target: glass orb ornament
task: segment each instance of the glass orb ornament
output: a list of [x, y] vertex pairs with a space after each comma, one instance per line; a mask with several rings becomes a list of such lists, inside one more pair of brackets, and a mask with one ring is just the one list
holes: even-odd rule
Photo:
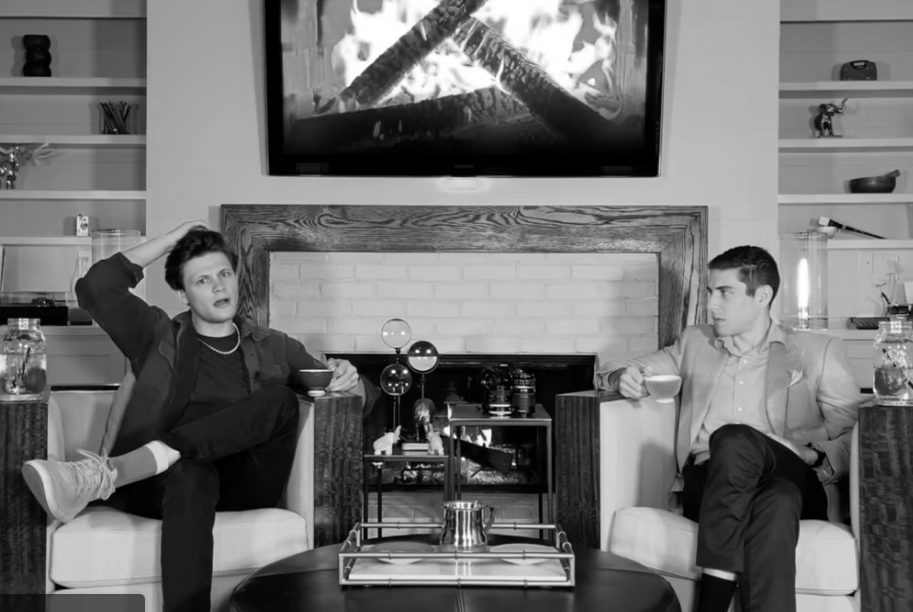
[[410, 371], [404, 364], [394, 363], [386, 367], [381, 374], [380, 379], [380, 385], [383, 391], [392, 396], [400, 396], [406, 393], [411, 388], [412, 380], [412, 376]]
[[397, 350], [397, 351], [408, 344], [412, 336], [411, 328], [407, 322], [401, 319], [395, 318], [387, 321], [383, 326], [381, 332], [382, 338], [385, 344], [390, 347]]
[[439, 360], [439, 355], [435, 346], [427, 341], [421, 340], [414, 343], [408, 350], [406, 356], [406, 360], [410, 368], [419, 373], [428, 373], [434, 370], [438, 364]]

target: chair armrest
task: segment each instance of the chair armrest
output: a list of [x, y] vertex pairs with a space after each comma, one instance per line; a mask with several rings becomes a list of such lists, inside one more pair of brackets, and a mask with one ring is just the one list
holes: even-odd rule
[[627, 507], [644, 506], [665, 509], [669, 507], [669, 493], [677, 472], [674, 454], [675, 427], [678, 404], [658, 404], [650, 398], [637, 401], [621, 398], [600, 403], [600, 497], [601, 501], [600, 516], [601, 531], [600, 538], [604, 550], [608, 549], [608, 540], [615, 512]]
[[296, 451], [284, 497], [281, 504], [286, 509], [296, 513], [305, 518], [307, 522], [307, 545], [309, 549], [314, 539], [314, 500], [313, 496], [314, 486], [314, 425], [312, 416], [314, 407], [312, 402], [299, 397], [299, 406], [298, 439]]
[[[57, 400], [52, 393], [49, 398], [48, 407], [47, 458], [61, 461], [65, 460], [65, 441], [63, 420]], [[46, 531], [45, 588], [46, 594], [56, 591], [56, 586], [50, 578], [50, 564], [53, 539], [53, 533], [63, 524], [49, 516]]]
[[64, 461], [66, 456], [65, 443], [65, 435], [63, 419], [57, 399], [54, 394], [50, 394], [48, 402], [48, 421], [47, 444], [47, 458], [60, 461]]
[[849, 495], [851, 527], [854, 536], [858, 543], [860, 532], [859, 503], [859, 459], [858, 422], [852, 433], [851, 444], [851, 450], [849, 474]]

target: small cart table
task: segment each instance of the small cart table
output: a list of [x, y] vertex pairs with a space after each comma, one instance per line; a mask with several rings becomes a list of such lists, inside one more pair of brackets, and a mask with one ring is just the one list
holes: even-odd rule
[[[541, 453], [537, 452], [537, 468], [539, 484], [538, 502], [539, 510], [539, 523], [555, 520], [552, 479], [552, 419], [540, 404], [537, 404], [534, 412], [527, 416], [494, 417], [484, 413], [481, 408], [474, 405], [458, 405], [453, 408], [449, 419], [451, 434], [448, 438], [448, 450], [453, 459], [452, 465], [454, 472], [450, 479], [454, 486], [454, 499], [460, 500], [462, 491], [460, 474], [461, 438], [465, 427], [476, 426], [488, 428], [499, 427], [531, 427], [540, 428], [537, 432], [537, 447], [541, 449], [543, 433], [545, 440], [545, 466], [542, 465]], [[547, 498], [548, 518], [543, 517], [543, 497]], [[546, 494], [543, 496], [543, 484]]]

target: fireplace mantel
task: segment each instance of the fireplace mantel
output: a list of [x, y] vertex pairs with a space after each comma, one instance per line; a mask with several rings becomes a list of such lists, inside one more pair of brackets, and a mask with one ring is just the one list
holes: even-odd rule
[[273, 252], [477, 252], [508, 253], [655, 253], [659, 258], [659, 342], [663, 346], [673, 343], [685, 326], [702, 321], [707, 253], [707, 207], [521, 206], [517, 207], [489, 206], [249, 205], [222, 205], [221, 229], [239, 255], [239, 313], [259, 325], [269, 325], [269, 255]]
[[[418, 252], [561, 253], [656, 253], [659, 266], [659, 344], [671, 345], [686, 325], [702, 322], [707, 251], [707, 207], [693, 207], [423, 206], [222, 205], [221, 229], [239, 255], [239, 314], [260, 325], [269, 325], [270, 252]], [[362, 477], [360, 451], [363, 435], [359, 410], [322, 410], [318, 401], [314, 421], [314, 515], [317, 546], [343, 540], [348, 528], [360, 519]], [[558, 396], [554, 430], [561, 453], [556, 459], [558, 519], [575, 543], [598, 547], [599, 501], [599, 454], [598, 402], [592, 398], [582, 401], [571, 396]], [[334, 438], [347, 440], [345, 448], [331, 446]]]

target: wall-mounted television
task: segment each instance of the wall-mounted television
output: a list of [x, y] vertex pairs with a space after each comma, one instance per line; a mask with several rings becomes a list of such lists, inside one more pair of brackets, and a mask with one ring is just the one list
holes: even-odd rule
[[508, 176], [541, 177], [654, 176], [659, 174], [664, 41], [665, 0], [266, 0], [265, 27], [269, 169], [271, 175], [378, 176]]

